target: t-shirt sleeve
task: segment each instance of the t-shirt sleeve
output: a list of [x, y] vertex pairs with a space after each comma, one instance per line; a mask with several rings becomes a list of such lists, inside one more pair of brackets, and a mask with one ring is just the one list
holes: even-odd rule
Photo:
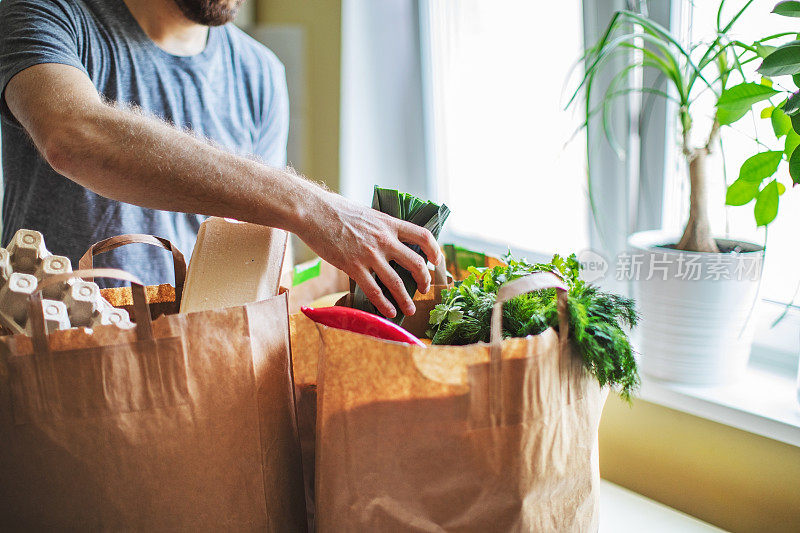
[[289, 126], [289, 99], [284, 66], [277, 60], [270, 66], [269, 79], [269, 85], [270, 95], [262, 121], [260, 134], [256, 144], [256, 155], [270, 166], [282, 168], [287, 165], [287, 149]]
[[16, 74], [34, 65], [45, 63], [56, 63], [69, 65], [87, 72], [80, 58], [78, 24], [74, 13], [67, 4], [58, 0], [1, 0], [0, 5], [0, 113], [5, 117], [11, 116], [5, 101], [5, 90], [8, 83]]

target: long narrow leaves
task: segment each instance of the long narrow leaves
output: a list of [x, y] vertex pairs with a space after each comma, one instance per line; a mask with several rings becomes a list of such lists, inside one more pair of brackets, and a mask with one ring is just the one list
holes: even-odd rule
[[[568, 102], [567, 107], [583, 92], [586, 103], [587, 122], [591, 111], [592, 91], [598, 76], [617, 55], [620, 50], [627, 51], [629, 60], [618, 70], [604, 89], [603, 108], [603, 126], [607, 138], [618, 153], [620, 149], [609, 126], [610, 102], [615, 96], [627, 93], [618, 86], [630, 80], [629, 72], [636, 68], [651, 68], [661, 73], [672, 85], [682, 114], [686, 114], [692, 100], [690, 94], [696, 81], [702, 81], [705, 89], [719, 95], [727, 78], [727, 74], [710, 82], [702, 70], [713, 61], [720, 62], [730, 48], [737, 46], [732, 42], [721, 42], [720, 36], [709, 46], [699, 64], [695, 63], [690, 52], [666, 28], [644, 16], [632, 11], [623, 10], [615, 13], [600, 40], [587, 50], [583, 58], [585, 69], [583, 76]], [[740, 56], [733, 52], [733, 67], [741, 69]], [[640, 86], [639, 91], [665, 96], [670, 93], [664, 90], [662, 95]], [[740, 16], [738, 12], [728, 26]], [[684, 124], [689, 125], [690, 121], [686, 120]]]

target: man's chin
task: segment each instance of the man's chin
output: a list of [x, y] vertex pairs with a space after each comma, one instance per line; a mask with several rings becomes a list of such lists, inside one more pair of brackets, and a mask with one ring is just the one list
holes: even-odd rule
[[185, 17], [193, 22], [207, 26], [220, 26], [225, 24], [234, 20], [244, 0], [174, 0], [177, 5]]

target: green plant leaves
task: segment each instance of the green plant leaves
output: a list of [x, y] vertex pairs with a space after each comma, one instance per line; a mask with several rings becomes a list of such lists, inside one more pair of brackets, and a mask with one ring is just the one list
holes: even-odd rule
[[759, 183], [764, 179], [772, 175], [776, 172], [784, 152], [776, 151], [768, 151], [756, 154], [745, 160], [741, 167], [739, 175], [739, 180], [744, 180]]
[[[790, 156], [800, 144], [800, 134], [798, 134], [795, 127], [795, 129], [789, 131], [786, 136], [784, 152], [787, 156]], [[796, 123], [793, 116], [793, 125]]]
[[779, 92], [775, 89], [756, 83], [743, 83], [726, 89], [720, 96], [717, 102], [717, 121], [722, 125], [729, 125], [743, 117], [754, 104], [767, 99]]
[[790, 96], [786, 101], [783, 107], [783, 111], [788, 115], [792, 116], [797, 114], [800, 110], [800, 90]]
[[769, 183], [758, 193], [754, 210], [755, 219], [758, 226], [766, 226], [774, 220], [777, 214], [779, 199], [778, 181], [774, 180]]
[[758, 56], [762, 58], [765, 58], [773, 52], [778, 47], [770, 45], [765, 45], [759, 42], [754, 42], [754, 47]]
[[777, 138], [779, 138], [787, 134], [792, 128], [792, 120], [783, 110], [776, 108], [772, 112], [770, 117], [773, 130]]
[[788, 17], [800, 17], [800, 2], [796, 1], [782, 1], [777, 4], [772, 11], [772, 13]]
[[766, 57], [757, 71], [764, 76], [768, 76], [791, 75], [800, 73], [800, 42], [794, 41], [786, 44], [779, 47]]
[[754, 199], [759, 190], [760, 182], [738, 179], [728, 187], [726, 194], [726, 204], [732, 206], [742, 206]]
[[791, 154], [789, 161], [789, 172], [794, 184], [799, 186], [800, 182], [800, 151], [796, 148]]

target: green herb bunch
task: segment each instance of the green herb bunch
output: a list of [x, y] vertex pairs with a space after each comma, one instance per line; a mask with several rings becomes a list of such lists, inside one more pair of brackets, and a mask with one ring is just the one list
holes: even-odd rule
[[[620, 395], [628, 402], [639, 384], [637, 366], [625, 327], [633, 327], [639, 322], [633, 299], [603, 292], [579, 278], [580, 264], [574, 254], [565, 259], [556, 254], [550, 263], [531, 264], [524, 260], [516, 260], [509, 254], [506, 258], [508, 267], [481, 268], [469, 267], [470, 275], [452, 289], [443, 290], [441, 303], [432, 310], [430, 318], [431, 328], [428, 332], [433, 344], [446, 345], [461, 345], [479, 342], [489, 342], [491, 313], [500, 285], [535, 272], [553, 272], [563, 278], [568, 288], [569, 335], [581, 356], [586, 367], [598, 380], [601, 386], [608, 385], [618, 388]], [[551, 327], [558, 329], [558, 318], [556, 289], [548, 289], [519, 296], [503, 304], [503, 338], [536, 335]]]

